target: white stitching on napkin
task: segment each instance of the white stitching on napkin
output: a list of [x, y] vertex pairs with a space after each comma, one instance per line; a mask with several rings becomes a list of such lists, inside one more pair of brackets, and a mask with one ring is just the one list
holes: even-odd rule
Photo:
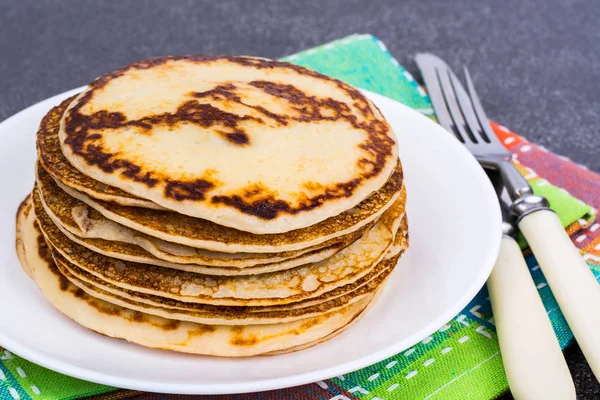
[[484, 326], [478, 326], [475, 331], [480, 334], [488, 338], [490, 338], [492, 337], [490, 333], [486, 331]]
[[314, 383], [318, 384], [317, 385], [323, 389], [328, 389], [328, 385], [323, 381], [318, 381]]
[[356, 386], [351, 389], [348, 390], [348, 392], [353, 393], [358, 392], [362, 394], [369, 394], [369, 392], [360, 386]]
[[406, 379], [410, 379], [419, 373], [417, 372], [419, 371], [414, 370], [412, 371], [405, 376]]
[[379, 377], [381, 375], [378, 373], [376, 373], [372, 375], [368, 378], [368, 381], [373, 381]]
[[483, 315], [477, 311], [482, 307], [480, 305], [476, 305], [469, 310], [471, 313], [479, 318], [483, 318]]
[[466, 326], [468, 326], [471, 324], [467, 321], [465, 321], [466, 317], [465, 315], [461, 314], [456, 319], [456, 321]]
[[19, 400], [20, 399], [20, 395], [18, 393], [13, 387], [9, 387], [9, 392], [11, 395], [15, 400]]

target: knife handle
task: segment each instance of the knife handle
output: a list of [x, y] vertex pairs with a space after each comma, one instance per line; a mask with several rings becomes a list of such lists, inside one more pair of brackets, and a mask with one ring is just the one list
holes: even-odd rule
[[596, 378], [600, 380], [600, 286], [587, 264], [582, 258], [562, 226], [556, 214], [549, 210], [540, 210], [524, 216], [518, 223], [520, 229], [526, 238], [565, 317]]
[[487, 282], [502, 357], [511, 392], [516, 399], [526, 399], [563, 400], [576, 398], [574, 385], [563, 355], [547, 314], [518, 245], [514, 239], [508, 236], [504, 236], [501, 243], [500, 252], [493, 270]]

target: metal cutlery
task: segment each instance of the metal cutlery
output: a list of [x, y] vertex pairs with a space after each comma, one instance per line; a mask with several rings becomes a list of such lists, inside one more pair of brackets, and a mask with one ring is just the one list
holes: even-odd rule
[[[499, 141], [491, 128], [475, 91], [471, 77], [465, 68], [466, 91], [456, 76], [442, 59], [431, 54], [419, 54], [416, 58], [440, 124], [455, 135], [471, 152], [482, 166], [499, 172], [512, 202], [508, 210], [521, 231], [525, 236], [538, 261], [563, 313], [596, 377], [600, 377], [600, 312], [600, 286], [564, 230], [557, 216], [549, 209], [547, 200], [542, 197], [534, 195], [530, 186], [511, 163], [512, 155]], [[513, 281], [518, 277], [512, 276]]]

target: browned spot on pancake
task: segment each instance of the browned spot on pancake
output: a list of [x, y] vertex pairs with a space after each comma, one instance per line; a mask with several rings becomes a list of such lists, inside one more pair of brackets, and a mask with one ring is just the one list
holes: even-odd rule
[[133, 311], [132, 318], [133, 321], [138, 322], [142, 322], [145, 320], [144, 316], [141, 312], [137, 311]]
[[246, 335], [244, 333], [244, 326], [234, 326], [231, 330], [234, 336], [230, 339], [230, 343], [235, 346], [252, 346], [258, 343], [259, 341], [258, 337], [254, 334], [250, 334]]
[[188, 331], [188, 337], [200, 336], [209, 333], [216, 331], [216, 327], [209, 325], [198, 325], [200, 326], [196, 329]]
[[256, 343], [265, 342], [282, 336], [291, 335], [299, 335], [304, 333], [313, 327], [320, 324], [329, 318], [329, 315], [320, 315], [322, 316], [313, 317], [303, 322], [296, 328], [281, 332], [276, 334], [259, 336], [255, 334], [244, 334], [244, 330], [243, 326], [232, 328], [233, 337], [230, 339], [230, 343], [235, 346], [252, 346], [258, 344]]
[[212, 197], [212, 203], [217, 204], [224, 204], [235, 208], [247, 214], [256, 216], [263, 219], [270, 220], [275, 219], [280, 212], [289, 212], [293, 209], [287, 202], [271, 197], [251, 202], [247, 202], [241, 195], [232, 195], [230, 196], [216, 196]]
[[198, 180], [184, 182], [178, 181], [166, 180], [166, 184], [164, 192], [166, 196], [180, 201], [185, 200], [204, 200], [207, 192], [212, 189], [215, 185], [207, 180], [201, 179], [196, 179]]
[[321, 324], [326, 318], [322, 316], [312, 318], [304, 322], [300, 325], [299, 332], [295, 334], [297, 334], [301, 333], [313, 327], [314, 326]]
[[196, 337], [202, 336], [208, 333], [211, 333], [217, 330], [215, 327], [210, 325], [194, 324], [198, 327], [194, 329], [188, 329], [186, 333], [187, 333], [186, 339], [181, 342], [173, 343], [174, 345], [179, 346], [187, 346], [192, 339]]
[[[246, 199], [250, 199], [254, 197], [256, 197], [260, 195], [263, 195], [268, 192], [268, 188], [267, 188], [261, 183], [256, 183], [251, 185], [244, 188], [244, 196]], [[270, 194], [273, 195], [273, 193]]]
[[252, 346], [258, 343], [259, 341], [256, 335], [252, 334], [251, 334], [246, 337], [235, 335], [230, 341], [230, 343], [236, 346]]
[[[22, 238], [22, 226], [32, 209], [31, 194], [28, 194], [24, 200], [19, 204], [16, 214], [15, 219], [16, 217], [15, 225], [16, 229], [15, 242], [15, 246], [17, 254], [21, 254], [25, 252], [25, 247]], [[26, 264], [25, 259], [22, 259], [22, 255], [18, 257], [23, 266]]]
[[227, 140], [235, 144], [241, 145], [245, 145], [249, 144], [250, 140], [249, 136], [244, 132], [240, 130], [236, 130], [235, 132], [231, 133], [223, 132], [219, 131], [219, 133], [223, 135]]
[[[388, 136], [390, 129], [387, 123], [378, 119], [366, 98], [358, 91], [345, 83], [299, 66], [283, 62], [236, 56], [184, 56], [161, 58], [143, 61], [115, 71], [95, 80], [88, 91], [69, 112], [65, 126], [67, 137], [65, 142], [75, 154], [83, 158], [87, 163], [98, 167], [107, 173], [117, 172], [137, 182], [153, 187], [160, 183], [164, 184], [164, 196], [177, 200], [209, 201], [213, 204], [223, 204], [237, 209], [243, 213], [267, 220], [275, 219], [280, 214], [295, 214], [317, 208], [330, 200], [352, 196], [358, 186], [364, 181], [380, 174], [388, 159], [393, 154], [394, 140]], [[212, 197], [208, 194], [215, 186], [214, 182], [204, 179], [195, 179], [174, 181], [153, 171], [144, 171], [132, 162], [122, 158], [120, 154], [107, 152], [100, 143], [102, 136], [94, 133], [94, 129], [127, 127], [132, 126], [146, 131], [159, 124], [172, 125], [183, 122], [196, 124], [203, 127], [217, 126], [216, 132], [231, 144], [238, 146], [250, 146], [250, 138], [239, 123], [245, 121], [266, 124], [265, 118], [281, 125], [287, 125], [290, 121], [307, 122], [343, 120], [366, 133], [366, 140], [358, 146], [369, 154], [357, 162], [359, 173], [355, 179], [312, 190], [310, 194], [300, 193], [300, 200], [293, 204], [272, 195], [250, 201], [244, 195], [252, 188], [242, 188], [238, 191]], [[327, 97], [321, 98], [309, 95], [292, 85], [263, 80], [251, 81], [249, 85], [288, 102], [294, 112], [289, 115], [280, 115], [262, 107], [245, 104], [237, 92], [238, 88], [234, 83], [225, 83], [203, 92], [191, 92], [187, 94], [195, 99], [186, 101], [179, 106], [176, 112], [147, 116], [137, 120], [127, 120], [121, 113], [102, 110], [87, 116], [81, 113], [81, 108], [91, 100], [95, 92], [103, 87], [110, 81], [132, 70], [146, 69], [177, 60], [208, 63], [224, 60], [241, 65], [262, 69], [283, 68], [333, 83], [354, 100], [353, 104], [364, 117], [365, 121], [359, 121], [348, 104]], [[205, 98], [226, 102], [234, 102], [257, 111], [261, 117], [249, 115], [240, 115], [197, 101]]]
[[90, 307], [95, 308], [99, 312], [111, 316], [120, 316], [124, 317], [124, 309], [118, 307], [97, 299], [93, 298], [92, 296], [86, 295], [84, 300]]
[[167, 331], [171, 331], [176, 329], [180, 326], [181, 322], [176, 320], [170, 320], [169, 322], [164, 325], [163, 324], [163, 329]]
[[54, 264], [54, 260], [50, 252], [50, 250], [47, 244], [37, 221], [34, 221], [34, 229], [36, 230], [37, 236], [36, 240], [37, 242], [37, 248], [39, 257], [43, 260], [50, 264]]
[[209, 97], [214, 100], [227, 100], [255, 110], [267, 117], [283, 125], [287, 125], [287, 122], [285, 118], [267, 110], [263, 107], [248, 104], [242, 101], [241, 97], [236, 92], [237, 86], [231, 83], [226, 83], [228, 84], [219, 85], [210, 90], [202, 92], [190, 92], [189, 95], [196, 98], [204, 98]]
[[26, 218], [27, 217], [32, 206], [30, 201], [31, 197], [30, 193], [19, 205], [16, 214], [16, 218], [18, 219], [21, 214], [21, 213], [23, 209], [23, 214]]
[[210, 97], [216, 100], [216, 99], [223, 98], [237, 102], [241, 102], [241, 98], [233, 91], [237, 88], [234, 84], [228, 83], [230, 84], [219, 85], [212, 89], [207, 91], [201, 92], [191, 92], [190, 95], [194, 97], [199, 98]]
[[[330, 187], [321, 186], [322, 193], [312, 197], [305, 195], [300, 198], [299, 205], [294, 207], [287, 202], [276, 198], [274, 194], [267, 194], [258, 200], [250, 201], [245, 197], [237, 194], [228, 196], [222, 195], [212, 197], [212, 203], [217, 204], [225, 204], [233, 207], [247, 214], [256, 216], [263, 219], [270, 220], [276, 218], [280, 213], [295, 214], [305, 211], [311, 210], [319, 207], [328, 200], [338, 198], [349, 197], [353, 194], [354, 188], [362, 181], [358, 177], [352, 180], [344, 183], [338, 183]], [[245, 194], [254, 190], [252, 186], [242, 189]]]
[[69, 290], [69, 282], [64, 276], [60, 276], [59, 281], [59, 287], [61, 291], [66, 291], [68, 288]]

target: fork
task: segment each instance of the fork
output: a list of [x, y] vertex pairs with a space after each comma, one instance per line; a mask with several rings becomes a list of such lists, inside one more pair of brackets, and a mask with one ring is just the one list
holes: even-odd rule
[[[431, 54], [419, 54], [416, 58], [440, 124], [455, 135], [471, 152], [483, 167], [498, 170], [512, 201], [510, 212], [534, 253], [563, 313], [596, 377], [600, 376], [600, 288], [593, 274], [564, 230], [556, 214], [549, 209], [547, 199], [533, 194], [531, 188], [511, 162], [513, 155], [500, 142], [492, 130], [475, 90], [471, 76], [465, 67], [464, 74], [467, 90], [464, 89], [460, 81], [443, 60]], [[519, 328], [512, 326], [500, 332], [512, 340], [523, 340], [518, 336], [528, 333], [523, 331], [516, 333]], [[502, 289], [504, 298], [511, 296], [511, 281], [497, 286]], [[536, 329], [533, 325], [525, 329]]]

